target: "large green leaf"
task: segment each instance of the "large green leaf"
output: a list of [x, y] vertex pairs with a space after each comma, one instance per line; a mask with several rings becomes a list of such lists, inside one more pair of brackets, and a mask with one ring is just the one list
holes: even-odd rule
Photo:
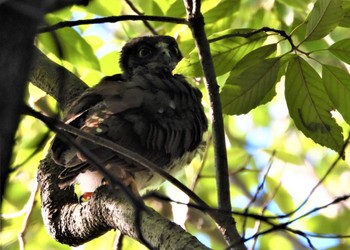
[[234, 0], [236, 1], [228, 0], [221, 0], [218, 5], [203, 14], [205, 19], [206, 24], [211, 24], [216, 22], [221, 19], [231, 15], [239, 9], [240, 5], [240, 0]]
[[120, 57], [120, 52], [114, 51], [113, 51], [109, 53], [100, 58], [101, 72], [102, 73], [105, 75], [113, 75], [117, 73], [121, 73], [121, 70], [118, 62]]
[[279, 2], [291, 7], [292, 7], [299, 10], [304, 10], [306, 9], [308, 4], [309, 4], [309, 1], [303, 0], [277, 0], [277, 2]]
[[[72, 28], [65, 28], [55, 31], [58, 38], [58, 40], [62, 49], [62, 59], [67, 61], [73, 65], [79, 67], [89, 68], [99, 70], [100, 68], [99, 62], [91, 47], [80, 34]], [[43, 44], [46, 50], [52, 53], [59, 58], [61, 56], [58, 49], [56, 41], [53, 38], [51, 34], [47, 33], [43, 33], [38, 36], [39, 41]], [[56, 23], [62, 20], [54, 16], [49, 14], [47, 17], [50, 23]]]
[[81, 6], [75, 5], [72, 10], [77, 10], [83, 13], [87, 12], [101, 16], [103, 16], [120, 15], [121, 13], [122, 8], [121, 1], [115, 0], [96, 0], [88, 2], [90, 3], [86, 6]]
[[336, 123], [331, 114], [332, 106], [325, 89], [321, 78], [318, 74], [306, 61], [297, 56], [290, 60], [286, 73], [285, 90], [285, 95], [290, 115], [294, 121], [297, 128], [302, 131], [305, 135], [321, 145], [328, 147], [338, 152], [342, 149], [343, 141], [342, 130]]
[[331, 46], [329, 47], [329, 51], [331, 52], [337, 57], [343, 61], [349, 64], [350, 64], [350, 38], [346, 39], [344, 39], [339, 41], [335, 43]]
[[339, 26], [350, 28], [350, 1], [346, 1], [344, 0], [342, 6], [342, 7], [344, 11], [344, 17], [339, 24]]
[[314, 40], [321, 39], [332, 31], [339, 23], [343, 18], [344, 15], [342, 7], [342, 0], [318, 0], [315, 4], [307, 19], [306, 35], [305, 40]]
[[323, 69], [322, 73], [323, 79], [323, 83], [330, 99], [335, 107], [342, 115], [348, 124], [350, 124], [350, 74], [341, 69], [336, 67], [327, 65], [323, 65]]
[[[257, 48], [262, 44], [266, 37], [266, 34], [256, 34], [247, 38], [237, 36], [221, 39], [210, 44], [211, 53], [213, 61], [215, 66], [215, 70], [217, 75], [221, 75], [230, 71], [241, 58], [251, 51]], [[188, 76], [203, 76], [202, 72], [198, 54], [195, 48], [187, 57], [186, 57], [178, 64], [174, 72]], [[234, 30], [230, 29], [223, 32], [216, 33], [208, 38], [212, 39], [227, 35], [236, 34], [245, 34], [251, 32], [252, 30], [245, 29], [241, 30]]]
[[230, 73], [230, 75], [226, 82], [230, 84], [230, 79], [234, 76], [239, 75], [242, 71], [251, 66], [266, 58], [272, 54], [272, 53], [276, 52], [277, 46], [276, 44], [269, 44], [254, 50], [244, 56], [234, 67]]
[[247, 113], [254, 108], [264, 103], [263, 100], [273, 87], [275, 85], [279, 69], [279, 64], [280, 58], [274, 58], [270, 59], [266, 59], [259, 62], [244, 70], [240, 75], [230, 78], [230, 82], [225, 84], [220, 94], [224, 113], [232, 115], [235, 114], [243, 114]]

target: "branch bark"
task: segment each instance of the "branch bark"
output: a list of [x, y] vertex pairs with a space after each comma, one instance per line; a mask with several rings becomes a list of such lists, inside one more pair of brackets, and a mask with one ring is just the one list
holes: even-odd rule
[[[56, 181], [61, 170], [51, 159], [47, 158], [41, 162], [39, 167], [38, 178], [40, 185], [42, 201], [42, 211], [45, 225], [51, 236], [61, 243], [76, 246], [82, 244], [99, 236], [111, 229], [119, 229], [122, 233], [140, 241], [142, 241], [140, 234], [152, 249], [208, 249], [198, 241], [195, 237], [184, 231], [181, 227], [161, 216], [152, 209], [145, 207], [135, 207], [125, 193], [121, 192], [117, 195], [105, 186], [98, 189], [87, 203], [79, 203], [72, 188], [67, 190], [62, 190], [57, 186]], [[138, 212], [141, 218], [139, 222], [134, 221]]]
[[[216, 180], [218, 191], [218, 200], [219, 210], [226, 211], [228, 212], [226, 213], [217, 214], [216, 221], [225, 238], [226, 242], [230, 245], [235, 245], [234, 249], [246, 249], [240, 236], [236, 228], [236, 224], [231, 214], [230, 189], [227, 157], [225, 141], [225, 135], [219, 91], [219, 87], [216, 80], [216, 76], [210, 50], [209, 43], [206, 37], [204, 26], [204, 18], [200, 10], [201, 4], [201, 0], [184, 0], [186, 8], [188, 24], [192, 32], [199, 55], [201, 64], [205, 78], [206, 87], [208, 91], [212, 113], [212, 123], [213, 139], [215, 160]], [[241, 244], [237, 244], [237, 242], [242, 242]]]
[[[82, 244], [99, 236], [111, 229], [118, 229], [123, 233], [143, 243], [147, 242], [150, 248], [169, 249], [208, 249], [194, 237], [186, 232], [179, 226], [164, 218], [154, 211], [143, 206], [135, 207], [128, 197], [122, 190], [118, 190], [118, 195], [104, 187], [100, 188], [87, 203], [79, 203], [73, 189], [61, 190], [57, 185], [58, 176], [62, 168], [54, 164], [48, 155], [40, 164], [38, 172], [38, 181], [41, 189], [42, 205], [42, 212], [45, 226], [53, 238], [62, 243], [75, 246]], [[69, 106], [69, 103], [86, 89], [86, 85], [74, 75], [62, 67], [52, 62], [44, 55], [36, 49], [34, 49], [36, 57], [30, 77], [31, 82], [51, 95], [55, 98], [63, 97], [61, 107], [66, 110]], [[68, 83], [63, 96], [56, 93], [60, 89], [57, 84], [62, 84], [63, 80]], [[140, 216], [140, 221], [135, 221], [136, 215]]]

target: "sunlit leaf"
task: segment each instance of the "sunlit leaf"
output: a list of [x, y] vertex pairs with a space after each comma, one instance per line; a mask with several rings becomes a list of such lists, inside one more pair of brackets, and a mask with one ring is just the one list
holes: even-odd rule
[[276, 180], [268, 177], [266, 180], [266, 184], [267, 190], [269, 194], [275, 194], [274, 198], [273, 196], [273, 201], [275, 202], [279, 209], [285, 213], [287, 213], [291, 211], [295, 206], [293, 199], [286, 199], [284, 198], [289, 196], [289, 195], [288, 191]]
[[120, 56], [120, 52], [114, 51], [113, 51], [100, 58], [101, 72], [105, 75], [113, 75], [121, 72], [118, 61]]
[[[39, 41], [43, 44], [46, 50], [52, 53], [59, 58], [61, 58], [69, 62], [73, 65], [79, 67], [91, 68], [92, 69], [99, 70], [100, 66], [98, 60], [91, 47], [84, 39], [80, 34], [72, 28], [64, 28], [56, 31], [56, 36], [57, 34], [59, 44], [62, 49], [62, 56], [60, 53], [59, 48], [57, 42], [53, 38], [53, 36], [49, 33], [40, 34], [38, 37]], [[51, 15], [48, 15], [48, 19], [53, 23], [56, 23], [60, 21], [59, 19]]]
[[203, 14], [205, 19], [205, 22], [209, 24], [214, 23], [219, 20], [233, 14], [235, 12], [239, 9], [240, 4], [240, 0], [234, 0], [236, 1], [228, 0], [221, 0], [218, 5]]
[[341, 69], [333, 66], [327, 65], [323, 65], [323, 69], [322, 73], [323, 79], [323, 83], [330, 99], [335, 107], [341, 114], [348, 124], [350, 124], [350, 78], [350, 74]]
[[321, 145], [328, 147], [338, 152], [340, 151], [343, 143], [342, 131], [335, 121], [332, 117], [330, 112], [332, 108], [330, 101], [323, 85], [321, 77], [318, 74], [306, 61], [299, 57], [294, 57], [289, 63], [286, 74], [285, 89], [285, 95], [289, 112], [297, 128], [302, 131], [305, 135]]
[[342, 7], [344, 11], [344, 16], [342, 20], [340, 21], [339, 26], [350, 28], [350, 1], [346, 1], [344, 0], [342, 6]]
[[184, 3], [181, 1], [174, 1], [169, 8], [166, 14], [167, 16], [176, 17], [185, 17], [186, 15], [186, 11], [184, 7]]
[[[261, 34], [257, 34], [253, 35], [248, 38], [241, 37], [239, 34], [246, 34], [252, 31], [247, 29], [241, 30], [233, 30], [231, 29], [226, 31], [217, 33], [209, 37], [209, 39], [214, 39], [222, 37], [227, 35], [236, 34], [234, 37], [224, 38], [211, 43], [210, 46], [212, 58], [214, 63], [215, 69], [217, 75], [221, 75], [232, 70], [236, 63], [244, 56], [251, 51], [259, 47], [263, 42], [266, 37], [265, 33]], [[188, 76], [202, 76], [201, 66], [200, 65], [198, 53], [197, 53], [196, 49], [186, 57], [180, 61], [175, 70], [176, 73], [182, 74]]]
[[315, 4], [313, 9], [310, 13], [307, 19], [306, 35], [305, 40], [314, 40], [321, 39], [332, 31], [339, 23], [342, 19], [344, 14], [342, 7], [342, 0], [318, 0]]
[[247, 113], [254, 108], [262, 104], [265, 97], [275, 85], [279, 68], [279, 58], [268, 59], [263, 60], [244, 70], [240, 75], [232, 77], [228, 79], [220, 94], [223, 110], [224, 113], [232, 115], [235, 114], [243, 114]]
[[87, 12], [101, 16], [103, 16], [120, 15], [122, 8], [121, 2], [117, 0], [96, 0], [92, 1], [89, 1], [88, 5], [83, 7], [81, 6], [74, 6], [73, 9], [85, 12]]
[[295, 8], [299, 10], [304, 10], [306, 9], [308, 4], [309, 4], [309, 2], [305, 0], [292, 0], [294, 1], [286, 0], [277, 0], [277, 1], [282, 3], [288, 6]]
[[277, 45], [275, 44], [271, 44], [264, 46], [252, 51], [243, 57], [235, 66], [230, 73], [230, 77], [232, 77], [239, 74], [245, 69], [248, 67], [253, 65], [266, 58], [276, 51]]
[[301, 156], [297, 155], [294, 155], [286, 151], [277, 150], [265, 149], [264, 151], [271, 155], [273, 154], [274, 157], [284, 162], [289, 163], [296, 165], [300, 165], [304, 164], [304, 162]]
[[334, 55], [343, 61], [349, 64], [350, 64], [350, 38], [342, 40], [341, 40], [335, 43], [331, 46], [329, 47], [329, 51], [333, 53]]

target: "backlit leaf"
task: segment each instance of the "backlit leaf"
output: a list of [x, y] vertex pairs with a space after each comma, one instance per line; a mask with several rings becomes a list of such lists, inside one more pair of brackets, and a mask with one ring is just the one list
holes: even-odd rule
[[294, 57], [289, 63], [286, 74], [285, 89], [285, 95], [290, 115], [298, 129], [302, 131], [305, 135], [321, 145], [328, 147], [338, 152], [341, 150], [343, 142], [342, 130], [336, 123], [331, 114], [332, 107], [321, 78], [318, 74], [306, 61], [299, 57]]
[[329, 51], [335, 55], [337, 57], [347, 63], [350, 64], [350, 38], [342, 40], [341, 40], [335, 43], [331, 46], [329, 47]]
[[279, 69], [279, 58], [264, 59], [245, 70], [240, 75], [231, 77], [227, 81], [220, 94], [224, 113], [232, 115], [235, 114], [243, 114], [247, 113], [254, 108], [264, 103], [263, 100], [273, 87], [275, 85]]
[[342, 7], [342, 0], [318, 0], [315, 4], [307, 19], [306, 35], [305, 40], [314, 40], [321, 39], [332, 31], [339, 23], [343, 18], [344, 13]]
[[335, 107], [341, 114], [347, 123], [350, 124], [350, 74], [341, 69], [333, 66], [327, 65], [323, 65], [323, 69], [322, 73], [323, 79], [323, 83], [330, 99]]
[[[236, 63], [249, 52], [257, 48], [262, 44], [266, 37], [266, 34], [256, 34], [246, 38], [237, 36], [226, 38], [221, 39], [217, 41], [210, 43], [211, 54], [215, 67], [216, 74], [219, 76], [232, 70]], [[174, 72], [188, 76], [202, 76], [201, 68], [197, 51], [194, 49], [189, 55], [179, 62]], [[252, 30], [245, 29], [243, 30], [233, 30], [231, 29], [226, 31], [217, 33], [209, 37], [209, 39], [213, 39], [227, 35], [236, 34], [245, 34], [251, 32]]]

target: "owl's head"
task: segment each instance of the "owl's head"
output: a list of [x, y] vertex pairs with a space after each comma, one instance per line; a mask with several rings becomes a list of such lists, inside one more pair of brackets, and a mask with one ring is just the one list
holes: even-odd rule
[[131, 40], [123, 47], [120, 59], [120, 66], [123, 71], [123, 74], [127, 76], [132, 76], [135, 70], [139, 70], [142, 72], [155, 72], [153, 73], [167, 72], [171, 73], [171, 72], [182, 58], [181, 53], [175, 39], [169, 36], [146, 36], [142, 37], [139, 37]]

